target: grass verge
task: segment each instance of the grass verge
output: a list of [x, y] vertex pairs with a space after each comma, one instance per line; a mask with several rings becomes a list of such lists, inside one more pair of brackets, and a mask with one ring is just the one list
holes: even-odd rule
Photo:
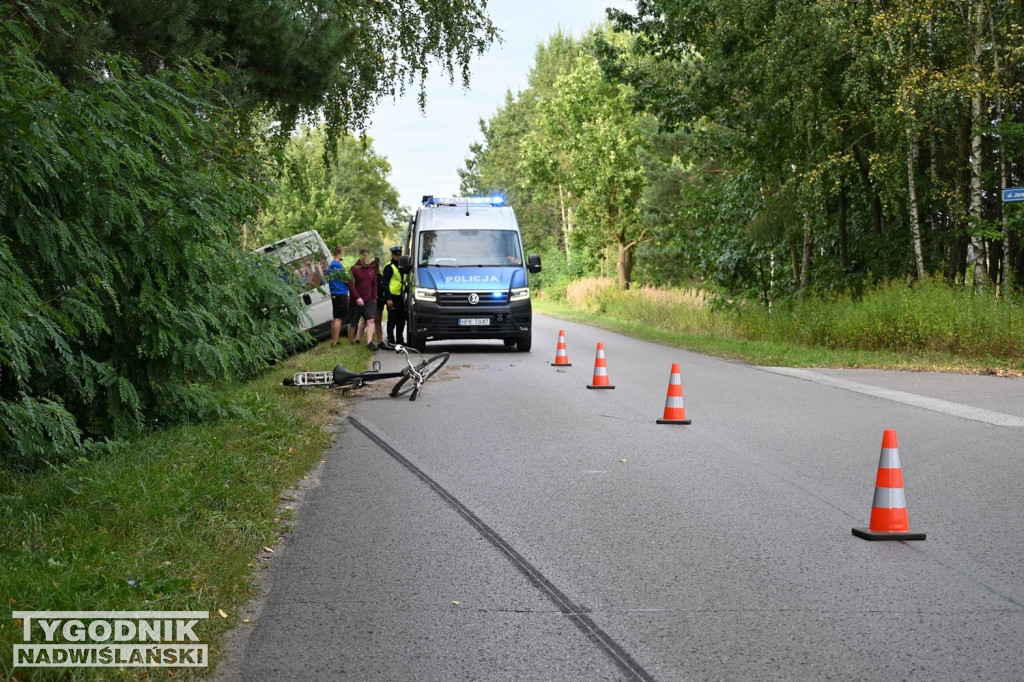
[[[260, 379], [223, 389], [225, 400], [241, 408], [242, 416], [208, 424], [168, 428], [117, 448], [113, 453], [94, 461], [81, 460], [32, 474], [4, 472], [0, 484], [0, 596], [7, 610], [0, 622], [0, 680], [195, 679], [211, 670], [123, 668], [13, 668], [13, 644], [22, 642], [22, 624], [10, 617], [15, 610], [209, 610], [211, 617], [194, 628], [201, 642], [209, 644], [211, 662], [219, 660], [223, 634], [240, 623], [237, 609], [254, 597], [255, 556], [286, 531], [291, 517], [280, 496], [320, 462], [331, 441], [330, 425], [337, 422], [345, 400], [338, 391], [304, 390], [283, 387], [280, 379], [299, 370], [328, 369], [339, 363], [353, 369], [367, 366], [369, 355], [363, 347], [321, 345], [276, 365]], [[38, 628], [32, 643], [42, 642]]]
[[584, 280], [571, 285], [564, 301], [538, 296], [533, 305], [538, 312], [701, 353], [763, 365], [810, 367], [881, 368], [923, 371], [948, 371], [1018, 376], [1024, 373], [1024, 309], [1018, 304], [996, 304], [937, 286], [926, 286], [915, 292], [899, 286], [884, 288], [862, 301], [809, 299], [768, 316], [762, 309], [743, 311], [713, 309], [700, 291], [649, 289], [617, 290], [611, 280]]

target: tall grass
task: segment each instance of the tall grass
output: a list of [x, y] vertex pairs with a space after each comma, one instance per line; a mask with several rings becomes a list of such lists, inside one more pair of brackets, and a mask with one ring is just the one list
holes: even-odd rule
[[789, 342], [838, 349], [891, 351], [907, 353], [931, 352], [973, 357], [1024, 358], [1024, 307], [1019, 303], [948, 286], [938, 279], [910, 284], [900, 281], [881, 284], [866, 292], [862, 298], [813, 296], [787, 302], [770, 313], [761, 307], [747, 307], [734, 314], [736, 333], [743, 338]]
[[653, 332], [782, 345], [794, 345], [817, 349], [882, 352], [917, 357], [928, 355], [979, 360], [996, 359], [1009, 366], [1024, 366], [1024, 304], [1019, 300], [1005, 300], [949, 286], [939, 278], [911, 283], [897, 281], [880, 284], [858, 298], [814, 296], [797, 297], [768, 310], [756, 304], [712, 305], [714, 297], [699, 289], [668, 289], [640, 288], [624, 291], [616, 288], [614, 280], [593, 278], [573, 282], [566, 290], [566, 304], [570, 310], [628, 326], [642, 326]]
[[614, 318], [669, 333], [686, 334], [718, 333], [731, 331], [729, 320], [713, 313], [706, 293], [699, 289], [662, 289], [651, 287], [636, 288], [624, 291], [618, 288], [614, 279], [606, 278], [588, 278], [573, 282], [566, 288], [566, 303], [573, 310]]

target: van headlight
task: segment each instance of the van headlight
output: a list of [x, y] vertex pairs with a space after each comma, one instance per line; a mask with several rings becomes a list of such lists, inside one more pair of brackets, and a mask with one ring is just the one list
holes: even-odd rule
[[416, 301], [436, 302], [436, 290], [434, 289], [419, 287], [414, 287], [414, 297]]
[[521, 288], [515, 288], [511, 289], [510, 301], [516, 301], [527, 300], [530, 298], [529, 287], [525, 287]]

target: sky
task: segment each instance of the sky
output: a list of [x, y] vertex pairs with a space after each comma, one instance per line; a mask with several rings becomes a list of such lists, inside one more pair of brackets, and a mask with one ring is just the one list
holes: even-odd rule
[[537, 46], [559, 30], [579, 38], [591, 27], [605, 20], [605, 8], [609, 6], [632, 11], [635, 7], [633, 0], [488, 0], [487, 13], [501, 32], [503, 42], [495, 44], [483, 55], [472, 60], [470, 89], [464, 90], [458, 80], [452, 85], [436, 65], [427, 80], [426, 110], [422, 113], [417, 106], [415, 85], [401, 100], [384, 100], [372, 115], [368, 133], [377, 154], [386, 158], [393, 168], [389, 180], [398, 192], [401, 204], [409, 208], [417, 207], [423, 195], [458, 196], [459, 182], [458, 169], [464, 167], [471, 143], [483, 141], [478, 120], [488, 120], [504, 104], [506, 91], [516, 94], [526, 88], [528, 74], [534, 63]]

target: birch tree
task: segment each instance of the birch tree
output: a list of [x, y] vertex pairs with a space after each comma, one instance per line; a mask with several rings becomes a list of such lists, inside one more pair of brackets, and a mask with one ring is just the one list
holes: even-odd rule
[[573, 240], [579, 246], [600, 249], [613, 244], [617, 252], [616, 269], [619, 286], [626, 290], [631, 286], [635, 247], [649, 239], [649, 232], [640, 219], [639, 201], [645, 180], [638, 153], [643, 143], [639, 119], [633, 110], [632, 93], [628, 88], [608, 83], [603, 77], [595, 57], [587, 55], [579, 57], [575, 70], [558, 80], [555, 97], [540, 102], [537, 129], [530, 134], [524, 143], [523, 168], [529, 178], [547, 177], [555, 181], [562, 190], [577, 199]]

